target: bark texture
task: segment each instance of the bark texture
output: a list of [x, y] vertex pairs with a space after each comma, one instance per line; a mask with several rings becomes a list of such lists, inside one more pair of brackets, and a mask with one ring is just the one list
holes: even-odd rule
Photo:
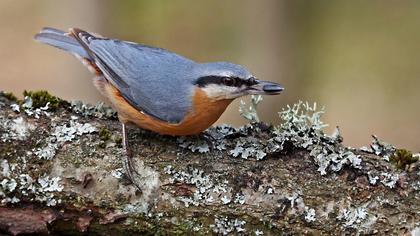
[[249, 125], [237, 131], [229, 127], [212, 128], [208, 131], [212, 138], [195, 137], [191, 138], [177, 138], [158, 135], [135, 128], [129, 129], [129, 138], [143, 192], [137, 192], [124, 176], [121, 161], [122, 154], [120, 125], [111, 113], [96, 112], [95, 108], [62, 106], [53, 112], [45, 108], [25, 108], [21, 104], [18, 108], [13, 101], [1, 95], [0, 102], [0, 157], [1, 161], [0, 186], [2, 203], [0, 209], [0, 233], [16, 235], [29, 233], [71, 235], [136, 235], [141, 234], [181, 235], [185, 234], [202, 235], [217, 234], [262, 235], [351, 235], [362, 234], [393, 235], [420, 235], [420, 173], [418, 161], [407, 165], [402, 171], [380, 156], [358, 150], [351, 150], [356, 155], [360, 155], [361, 162], [353, 165], [348, 162], [333, 171], [329, 168], [321, 175], [319, 163], [308, 149], [295, 146], [292, 141], [281, 142], [282, 148], [268, 149], [276, 137], [272, 128], [262, 124]]

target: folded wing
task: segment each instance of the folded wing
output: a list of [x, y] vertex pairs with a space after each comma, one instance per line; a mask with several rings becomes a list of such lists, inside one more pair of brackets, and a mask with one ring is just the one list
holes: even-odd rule
[[124, 98], [132, 105], [138, 109], [158, 119], [173, 123], [177, 123], [182, 120], [191, 107], [191, 97], [193, 92], [191, 84], [194, 79], [188, 77], [189, 71], [195, 66], [194, 62], [181, 56], [163, 49], [137, 44], [130, 42], [98, 37], [81, 30], [73, 29], [71, 32], [75, 38], [83, 47], [93, 62], [101, 69], [105, 76], [121, 93]]

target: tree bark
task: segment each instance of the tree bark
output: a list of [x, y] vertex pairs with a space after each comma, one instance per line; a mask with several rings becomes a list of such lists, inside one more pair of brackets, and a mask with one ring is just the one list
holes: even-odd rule
[[0, 232], [13, 235], [30, 233], [45, 234], [81, 235], [87, 233], [91, 235], [186, 234], [200, 235], [223, 234], [256, 235], [299, 235], [303, 234], [330, 235], [376, 234], [381, 235], [420, 235], [420, 186], [418, 162], [408, 165], [405, 170], [400, 170], [380, 156], [356, 150], [362, 161], [359, 168], [346, 165], [338, 171], [327, 171], [326, 175], [321, 175], [317, 163], [307, 150], [286, 142], [282, 150], [270, 152], [258, 159], [234, 157], [235, 147], [245, 139], [265, 146], [275, 136], [271, 127], [260, 124], [250, 125], [240, 131], [232, 129], [228, 132], [219, 127], [208, 130], [212, 138], [197, 137], [189, 138], [178, 138], [159, 135], [133, 127], [129, 129], [129, 139], [142, 189], [141, 194], [129, 183], [122, 172], [122, 155], [120, 123], [112, 115], [96, 112], [94, 108], [73, 109], [60, 107], [55, 111], [16, 108], [14, 102], [0, 96], [0, 142], [1, 174], [0, 185], [2, 204], [0, 208]]

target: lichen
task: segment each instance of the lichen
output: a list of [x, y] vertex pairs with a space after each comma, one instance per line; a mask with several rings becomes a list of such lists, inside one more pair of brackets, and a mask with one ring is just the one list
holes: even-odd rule
[[[206, 176], [203, 171], [198, 169], [192, 168], [188, 168], [185, 170], [178, 170], [174, 169], [171, 165], [164, 167], [164, 172], [170, 176], [168, 182], [172, 184], [181, 183], [191, 185], [195, 187], [194, 191], [190, 195], [180, 196], [176, 198], [179, 201], [184, 203], [185, 207], [193, 206], [206, 205], [211, 205], [216, 202], [226, 205], [232, 203], [231, 192], [232, 188], [228, 186], [228, 181], [224, 180], [218, 179], [218, 185], [215, 182], [216, 177], [211, 174]], [[235, 203], [243, 204], [244, 198], [238, 197]]]
[[53, 122], [50, 124], [52, 132], [51, 132], [50, 136], [46, 137], [44, 141], [45, 144], [39, 147], [34, 148], [32, 151], [39, 159], [52, 160], [56, 154], [56, 151], [66, 142], [73, 141], [77, 137], [85, 134], [89, 134], [97, 131], [96, 127], [89, 123], [83, 123], [85, 124], [80, 123], [74, 119], [69, 122], [65, 122], [62, 124], [57, 124]]
[[56, 139], [59, 142], [64, 142], [71, 141], [77, 137], [75, 136], [80, 136], [84, 134], [92, 133], [97, 131], [96, 127], [89, 123], [86, 123], [82, 124], [76, 121], [70, 120], [69, 124], [60, 125], [56, 126], [52, 134]]
[[[93, 132], [97, 129], [89, 123], [82, 124], [74, 120], [61, 122], [57, 121], [57, 117], [47, 117], [48, 124], [47, 129], [41, 128], [31, 119], [26, 119], [24, 115], [33, 116], [28, 111], [34, 112], [47, 110], [49, 102], [45, 105], [45, 110], [41, 107], [34, 110], [31, 97], [26, 97], [25, 101], [21, 104], [21, 108], [25, 111], [25, 114], [20, 115], [15, 118], [8, 118], [0, 117], [0, 130], [4, 131], [1, 137], [3, 143], [10, 143], [10, 145], [2, 145], [2, 153], [0, 161], [2, 170], [0, 174], [0, 197], [2, 204], [13, 204], [22, 201], [38, 202], [43, 203], [48, 206], [53, 206], [61, 202], [60, 198], [57, 193], [63, 190], [60, 177], [49, 176], [50, 167], [52, 163], [47, 161], [52, 160], [55, 155], [57, 150], [67, 141], [72, 141], [78, 136]], [[33, 131], [41, 129], [43, 134], [47, 131], [51, 131], [50, 135], [42, 139], [34, 139]], [[25, 152], [18, 150], [13, 144], [18, 144], [23, 143], [29, 146]], [[8, 151], [11, 147], [13, 150], [12, 157]], [[39, 157], [37, 159], [32, 157]]]
[[[248, 124], [237, 129], [225, 126], [221, 127], [217, 126], [208, 130], [213, 138], [212, 145], [218, 151], [227, 150], [230, 156], [245, 159], [252, 158], [256, 160], [261, 160], [271, 154], [280, 152], [287, 148], [300, 148], [308, 150], [318, 166], [318, 171], [323, 175], [327, 174], [328, 169], [336, 172], [340, 171], [344, 166], [350, 166], [360, 169], [362, 160], [358, 154], [355, 154], [353, 149], [346, 147], [341, 144], [343, 140], [338, 126], [330, 136], [323, 133], [322, 129], [327, 126], [321, 119], [324, 109], [318, 110], [315, 102], [313, 105], [301, 101], [292, 106], [288, 106], [279, 113], [282, 123], [275, 127], [269, 138], [260, 138], [256, 133], [260, 132], [262, 128], [266, 130], [272, 129], [263, 123], [254, 123]], [[194, 139], [182, 137], [177, 139], [180, 147], [188, 149], [194, 152], [206, 153], [210, 151], [207, 142], [200, 139]], [[226, 137], [235, 136], [235, 145], [227, 144]], [[256, 106], [261, 100], [255, 97], [253, 108], [251, 113], [256, 112]]]
[[35, 126], [22, 117], [18, 117], [12, 120], [6, 119], [4, 119], [0, 117], [0, 125], [6, 132], [2, 133], [1, 138], [3, 142], [7, 141], [16, 140], [26, 140], [32, 130], [33, 131], [35, 128]]
[[260, 119], [258, 115], [257, 110], [258, 105], [263, 99], [264, 98], [260, 95], [251, 95], [251, 102], [249, 106], [247, 108], [247, 104], [242, 100], [240, 101], [239, 112], [241, 116], [250, 122], [260, 122]]
[[389, 158], [390, 161], [395, 164], [397, 168], [404, 169], [405, 169], [406, 166], [411, 164], [419, 160], [419, 158], [415, 156], [409, 151], [405, 149], [397, 149]]
[[282, 150], [286, 142], [292, 143], [294, 147], [298, 147], [308, 150], [318, 166], [319, 166], [318, 171], [323, 175], [327, 174], [327, 170], [329, 169], [336, 172], [341, 170], [345, 166], [351, 166], [355, 168], [361, 168], [361, 160], [360, 155], [354, 154], [351, 149], [341, 145], [342, 139], [338, 127], [331, 136], [329, 136], [323, 133], [322, 129], [328, 125], [322, 122], [321, 117], [324, 112], [323, 108], [318, 111], [316, 103], [312, 104], [300, 102], [288, 107], [279, 113], [282, 123], [276, 127], [274, 132], [277, 136], [273, 140], [278, 143], [278, 149]]
[[381, 176], [380, 180], [383, 185], [392, 189], [393, 188], [395, 188], [398, 181], [400, 177], [400, 174], [398, 173], [385, 173], [385, 172], [381, 174]]
[[216, 217], [213, 224], [210, 225], [210, 227], [213, 231], [214, 233], [222, 235], [227, 235], [232, 233], [237, 234], [245, 233], [246, 231], [244, 227], [246, 223], [246, 222], [240, 219], [236, 218], [235, 219], [229, 218], [225, 216], [226, 217]]
[[48, 101], [43, 107], [35, 108], [33, 105], [33, 100], [31, 97], [27, 96], [23, 100], [18, 102], [19, 103], [14, 103], [10, 105], [11, 108], [14, 112], [19, 113], [22, 111], [28, 116], [31, 117], [38, 119], [42, 116], [50, 117], [50, 113], [47, 111], [50, 110], [50, 104]]
[[80, 101], [72, 101], [71, 104], [71, 108], [74, 113], [79, 114], [85, 116], [91, 116], [99, 118], [117, 119], [117, 114], [111, 107], [107, 106], [102, 102], [100, 102], [95, 105], [86, 104]]
[[251, 157], [256, 159], [257, 160], [262, 160], [267, 154], [266, 148], [264, 144], [257, 139], [253, 137], [246, 137], [242, 138], [239, 138], [239, 139], [236, 143], [235, 147], [229, 151], [229, 154], [234, 157], [240, 157], [243, 159], [247, 159]]
[[15, 104], [11, 104], [10, 106], [12, 110], [13, 111], [14, 111], [19, 113], [20, 111], [20, 106], [18, 104], [14, 103]]
[[315, 209], [306, 207], [305, 210], [304, 218], [306, 222], [310, 223], [315, 221], [316, 219], [316, 214]]
[[255, 230], [254, 234], [256, 235], [254, 236], [259, 236], [264, 235], [264, 232], [258, 229], [256, 230]]
[[361, 147], [360, 150], [366, 152], [370, 153], [374, 153], [376, 155], [381, 156], [387, 161], [389, 161], [389, 157], [394, 153], [395, 153], [396, 149], [394, 146], [380, 139], [375, 135], [372, 135], [373, 139], [371, 144], [370, 147]]
[[33, 152], [38, 158], [48, 160], [52, 160], [55, 155], [58, 148], [58, 144], [49, 142], [50, 140], [51, 139], [47, 139], [47, 145], [39, 148], [34, 149]]
[[30, 175], [23, 173], [21, 169], [13, 168], [15, 170], [13, 172], [7, 171], [10, 167], [6, 160], [2, 160], [3, 165], [3, 170], [1, 174], [0, 191], [1, 204], [11, 203], [12, 204], [20, 202], [22, 198], [28, 200], [44, 203], [48, 206], [53, 206], [62, 201], [56, 197], [55, 193], [60, 192], [64, 189], [60, 182], [61, 181], [60, 177], [50, 177], [45, 174], [35, 179], [33, 179]]
[[188, 137], [182, 136], [178, 138], [177, 139], [178, 146], [182, 148], [191, 150], [193, 152], [206, 153], [210, 151], [210, 148], [206, 140], [202, 140], [198, 138], [194, 137]]
[[337, 220], [341, 221], [344, 228], [358, 228], [366, 219], [368, 215], [367, 211], [365, 207], [360, 207], [352, 208], [354, 207], [350, 207], [348, 208], [342, 209], [337, 217]]

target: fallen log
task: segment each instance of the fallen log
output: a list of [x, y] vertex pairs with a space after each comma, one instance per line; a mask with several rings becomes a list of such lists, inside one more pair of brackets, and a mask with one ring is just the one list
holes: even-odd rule
[[54, 234], [127, 235], [148, 234], [213, 234], [266, 235], [337, 234], [420, 235], [420, 171], [418, 157], [406, 151], [399, 150], [376, 139], [371, 146], [361, 149], [344, 148], [339, 131], [329, 137], [322, 132], [323, 125], [315, 108], [301, 103], [287, 109], [281, 113], [283, 124], [275, 127], [260, 123], [253, 123], [237, 129], [229, 126], [212, 127], [206, 134], [212, 138], [162, 136], [135, 128], [129, 129], [129, 137], [142, 189], [141, 194], [128, 182], [122, 170], [121, 158], [122, 154], [120, 125], [112, 111], [100, 105], [95, 107], [77, 103], [70, 104], [57, 99], [53, 110], [44, 95], [44, 102], [36, 107], [30, 96], [19, 102], [3, 92], [0, 96], [0, 232], [13, 235], [24, 234]]

